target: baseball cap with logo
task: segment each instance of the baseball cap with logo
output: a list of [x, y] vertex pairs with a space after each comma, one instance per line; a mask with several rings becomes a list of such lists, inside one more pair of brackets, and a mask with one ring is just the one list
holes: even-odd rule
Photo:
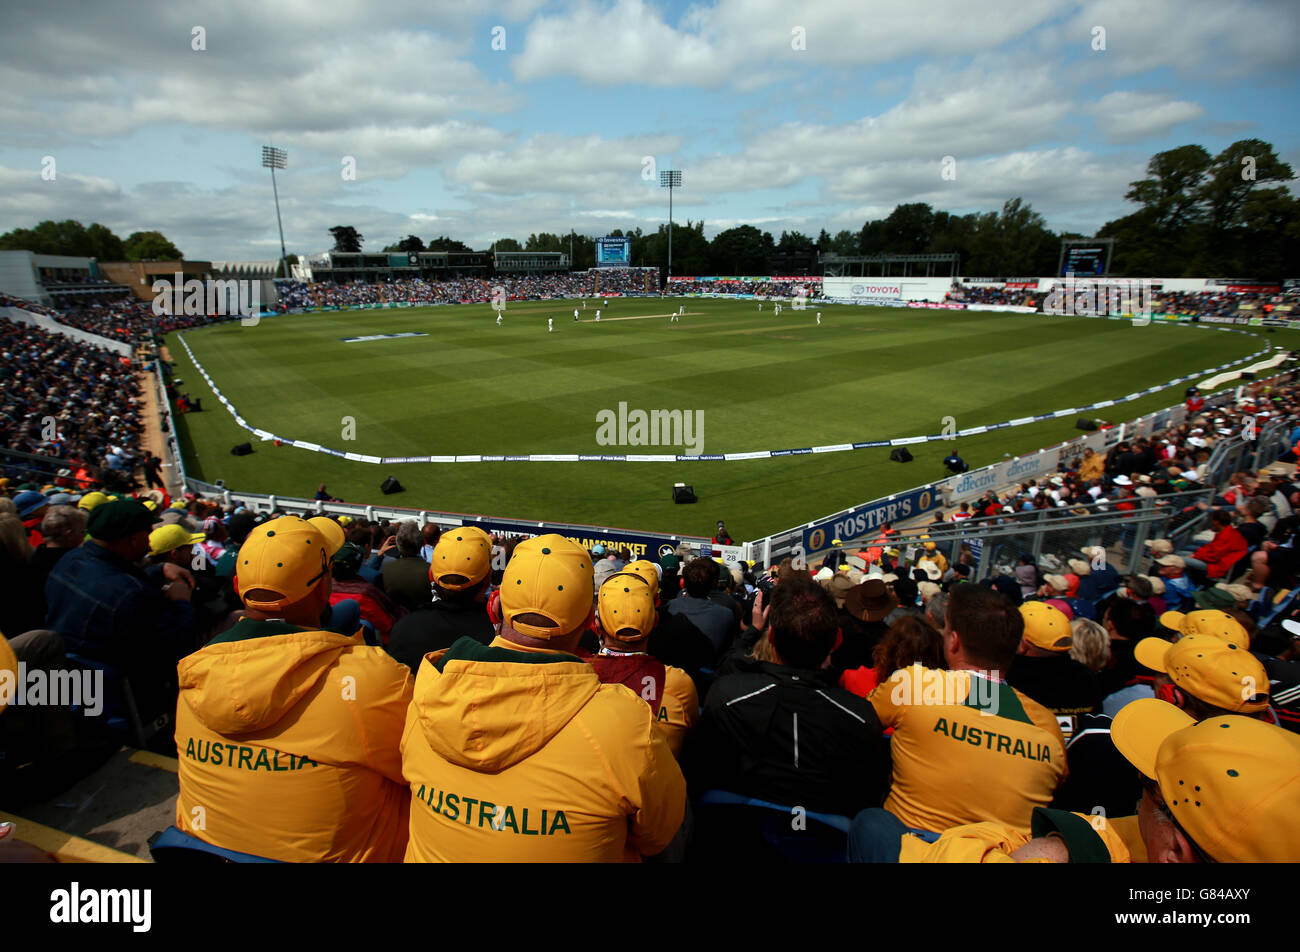
[[439, 587], [448, 591], [463, 591], [480, 583], [491, 572], [492, 546], [491, 537], [482, 529], [471, 526], [465, 526], [442, 532], [432, 552], [429, 574], [430, 580]]
[[1293, 807], [1300, 799], [1300, 736], [1253, 718], [1222, 716], [1197, 722], [1176, 707], [1158, 699], [1148, 698], [1130, 702], [1115, 716], [1111, 733], [1117, 748], [1144, 775], [1156, 781], [1168, 810], [1188, 837], [1211, 858], [1220, 862], [1293, 862], [1300, 853], [1300, 816]]
[[1025, 602], [1018, 607], [1024, 623], [1024, 638], [1037, 648], [1054, 652], [1066, 652], [1072, 647], [1072, 635], [1070, 619], [1053, 605], [1042, 602]]
[[1167, 674], [1174, 684], [1202, 702], [1223, 710], [1241, 714], [1253, 714], [1268, 708], [1269, 679], [1261, 663], [1242, 645], [1203, 634], [1187, 636], [1172, 644], [1160, 638], [1143, 638], [1134, 649], [1135, 660], [1147, 668]]
[[183, 546], [203, 541], [207, 536], [203, 533], [192, 533], [180, 525], [164, 525], [152, 531], [149, 538], [150, 554], [156, 556], [165, 554]]
[[1195, 635], [1207, 635], [1248, 647], [1250, 642], [1249, 635], [1244, 626], [1225, 611], [1214, 609], [1207, 609], [1186, 613], [1171, 611], [1163, 613], [1159, 618], [1159, 624], [1184, 636]]
[[598, 612], [602, 629], [607, 636], [622, 641], [635, 641], [649, 634], [656, 624], [656, 614], [654, 604], [654, 595], [650, 587], [640, 575], [623, 571], [609, 577], [600, 587], [598, 599]]
[[526, 540], [516, 547], [502, 579], [500, 603], [504, 622], [520, 633], [543, 639], [565, 636], [583, 627], [593, 609], [594, 579], [590, 556], [585, 549], [558, 534], [548, 534]]
[[337, 523], [325, 517], [315, 517], [307, 521], [298, 516], [285, 516], [266, 522], [252, 530], [239, 550], [236, 571], [236, 588], [246, 607], [261, 611], [276, 611], [296, 603], [308, 595], [321, 578], [329, 574], [331, 559], [345, 543], [345, 534]]

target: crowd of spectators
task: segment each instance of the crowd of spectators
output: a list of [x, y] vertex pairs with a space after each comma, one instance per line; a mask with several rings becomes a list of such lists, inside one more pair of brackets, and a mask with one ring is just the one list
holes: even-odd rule
[[793, 298], [801, 288], [804, 295], [809, 300], [822, 298], [822, 277], [817, 277], [764, 280], [747, 280], [722, 278], [706, 281], [672, 281], [668, 289], [675, 294], [714, 294], [724, 296], [752, 296], [758, 298]]
[[[252, 511], [240, 502], [150, 491], [112, 498], [97, 490], [21, 487], [0, 501], [0, 552], [42, 605], [0, 599], [11, 656], [55, 667], [90, 658], [129, 681], [143, 717], [167, 722], [152, 744], [179, 757], [178, 822], [203, 803], [211, 819], [197, 837], [220, 847], [278, 860], [760, 860], [773, 855], [865, 861], [991, 861], [1032, 858], [1272, 860], [1300, 858], [1300, 820], [1265, 796], [1267, 785], [1300, 765], [1300, 602], [1300, 490], [1292, 451], [1257, 474], [1239, 473], [1214, 488], [1208, 537], [1180, 550], [1159, 538], [1140, 554], [1094, 547], [1024, 558], [974, 585], [972, 550], [885, 530], [856, 552], [837, 547], [815, 564], [724, 562], [681, 548], [650, 561], [604, 545], [587, 550], [558, 535], [502, 539], [475, 528]], [[1300, 421], [1300, 389], [1259, 386], [1234, 407], [1196, 412], [1188, 425], [1087, 455], [1050, 478], [958, 510], [971, 529], [1020, 509], [1106, 501], [1118, 511], [1205, 481], [1203, 453], [1251, 414]], [[1201, 724], [1239, 726], [1230, 749], [1251, 774], [1212, 808], [1225, 824], [1254, 817], [1223, 840], [1176, 799], [1140, 738], [1179, 732], [1192, 744]], [[66, 781], [66, 765], [104, 746], [50, 712], [8, 711], [0, 721], [7, 743]], [[849, 837], [819, 829], [775, 845], [757, 833], [735, 801], [851, 818]]]
[[945, 294], [944, 301], [949, 302], [977, 304], [1038, 307], [1045, 296], [1033, 288], [1014, 288], [996, 284], [984, 284], [980, 283], [964, 284], [954, 281], [951, 290]]
[[628, 268], [546, 274], [500, 275], [490, 278], [463, 278], [434, 281], [417, 278], [408, 278], [370, 283], [313, 283], [277, 281], [282, 306], [288, 309], [303, 307], [364, 307], [383, 303], [446, 304], [491, 302], [497, 288], [503, 288], [506, 301], [596, 297], [603, 295], [643, 295], [659, 293], [658, 269]]

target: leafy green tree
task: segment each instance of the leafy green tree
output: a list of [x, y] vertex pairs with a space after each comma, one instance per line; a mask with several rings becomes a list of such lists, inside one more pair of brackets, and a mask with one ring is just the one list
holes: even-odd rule
[[125, 241], [124, 248], [126, 259], [135, 261], [154, 260], [179, 260], [183, 258], [183, 253], [158, 231], [133, 232]]
[[774, 247], [771, 235], [762, 232], [754, 226], [742, 225], [719, 232], [710, 243], [708, 272], [717, 275], [733, 275], [760, 274], [766, 272], [768, 260]]
[[328, 230], [334, 239], [333, 251], [341, 253], [361, 253], [364, 237], [352, 226], [336, 226]]

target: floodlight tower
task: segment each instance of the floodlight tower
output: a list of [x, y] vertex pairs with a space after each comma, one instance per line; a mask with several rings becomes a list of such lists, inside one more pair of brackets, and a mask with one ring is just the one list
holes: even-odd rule
[[282, 253], [282, 263], [284, 270], [284, 277], [287, 279], [291, 278], [287, 261], [283, 231], [278, 199], [278, 188], [276, 184], [274, 172], [277, 168], [283, 170], [287, 165], [287, 154], [285, 150], [265, 145], [262, 150], [262, 166], [271, 169], [277, 217]]
[[672, 189], [682, 187], [682, 174], [680, 170], [666, 170], [660, 172], [660, 186], [669, 189], [669, 221], [668, 244], [668, 261], [667, 276], [670, 281], [672, 273], [672, 229], [673, 225], [672, 212]]

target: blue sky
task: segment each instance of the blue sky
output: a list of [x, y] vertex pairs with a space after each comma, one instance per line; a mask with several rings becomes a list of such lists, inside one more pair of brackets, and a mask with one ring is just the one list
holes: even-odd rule
[[[515, 1], [484, 5], [312, 0], [231, 0], [218, 4], [64, 2], [8, 12], [0, 46], [0, 232], [48, 218], [104, 222], [120, 234], [157, 227], [193, 259], [267, 259], [279, 253], [268, 172], [260, 168], [260, 146], [272, 142], [289, 151], [289, 167], [279, 178], [287, 245], [298, 254], [327, 250], [333, 224], [357, 226], [372, 251], [404, 236], [449, 234], [476, 247], [537, 231], [602, 233], [615, 228], [655, 228], [667, 215], [666, 195], [642, 170], [680, 167], [685, 187], [674, 195], [674, 218], [704, 220], [707, 235], [746, 221], [775, 232], [857, 229], [902, 202], [921, 201], [956, 212], [997, 209], [1009, 197], [1025, 197], [1055, 228], [1086, 232], [1134, 209], [1122, 197], [1153, 153], [1194, 141], [1215, 152], [1239, 138], [1263, 138], [1300, 169], [1296, 52], [1300, 4], [1211, 0], [1027, 0], [786, 3], [764, 0], [681, 3]], [[940, 177], [944, 156], [955, 159], [956, 178]], [[45, 156], [55, 159], [55, 179], [40, 177]], [[341, 176], [347, 156], [355, 159], [356, 179]], [[196, 27], [207, 49], [193, 50]]]

